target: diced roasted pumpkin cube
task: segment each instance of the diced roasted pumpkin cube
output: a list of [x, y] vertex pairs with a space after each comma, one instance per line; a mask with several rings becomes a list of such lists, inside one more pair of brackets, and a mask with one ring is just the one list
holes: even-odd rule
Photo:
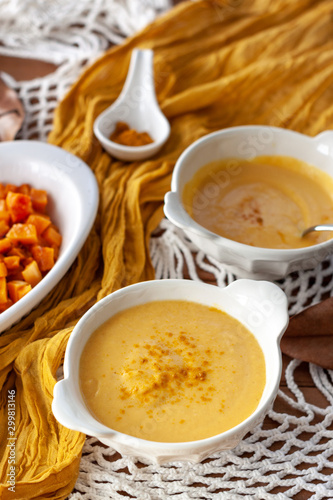
[[44, 247], [49, 245], [48, 244], [45, 239], [44, 239], [42, 235], [38, 235], [38, 240], [37, 245]]
[[7, 285], [6, 278], [4, 277], [0, 277], [0, 304], [6, 303], [8, 299], [7, 289]]
[[21, 257], [13, 255], [15, 256], [8, 256], [4, 257], [3, 261], [6, 267], [8, 272], [15, 271], [19, 269], [20, 269], [20, 258]]
[[6, 253], [11, 250], [12, 246], [12, 242], [6, 237], [1, 239], [0, 240], [0, 253]]
[[6, 277], [8, 273], [7, 268], [4, 262], [2, 261], [0, 261], [0, 277]]
[[7, 209], [7, 207], [5, 199], [0, 199], [0, 220], [6, 221], [5, 222], [9, 225], [11, 222], [11, 217], [9, 212]]
[[5, 236], [9, 229], [9, 227], [8, 223], [4, 220], [0, 218], [0, 237], [1, 237]]
[[22, 272], [23, 279], [27, 282], [33, 287], [42, 280], [42, 275], [37, 263], [35, 260], [31, 260], [33, 261], [27, 265]]
[[11, 192], [15, 193], [17, 190], [18, 189], [16, 185], [12, 184], [7, 184], [5, 187], [5, 199], [7, 195], [10, 191]]
[[60, 247], [62, 239], [61, 235], [60, 234], [54, 226], [50, 226], [43, 232], [42, 236], [44, 239], [48, 244], [50, 246]]
[[3, 200], [5, 199], [6, 195], [6, 191], [5, 184], [4, 186], [1, 182], [0, 185], [0, 199]]
[[14, 280], [7, 283], [7, 285], [8, 293], [10, 298], [14, 303], [18, 301], [32, 289], [31, 285], [25, 282], [25, 281], [18, 280]]
[[40, 212], [44, 212], [47, 204], [47, 192], [44, 190], [40, 190], [32, 188], [31, 187], [30, 195], [32, 203], [33, 208], [38, 211]]
[[41, 235], [51, 224], [51, 222], [50, 218], [46, 215], [35, 214], [31, 214], [28, 218], [26, 222], [26, 223], [31, 224], [32, 224], [36, 227], [37, 235]]
[[32, 204], [30, 196], [20, 193], [15, 193], [10, 191], [6, 197], [6, 202], [8, 210], [12, 219], [13, 223], [19, 222], [23, 222], [28, 216], [32, 211]]
[[0, 313], [6, 310], [7, 309], [12, 305], [13, 305], [13, 301], [9, 299], [4, 303], [0, 304]]
[[43, 247], [39, 245], [36, 245], [31, 248], [31, 252], [33, 257], [36, 261], [41, 272], [44, 272], [49, 270], [53, 267], [54, 263], [54, 249], [49, 247]]
[[[0, 220], [2, 220], [9, 224], [11, 219], [10, 213], [6, 210], [1, 210], [1, 206], [0, 209]], [[0, 200], [0, 202], [2, 201], [4, 200]]]
[[59, 255], [59, 247], [52, 247], [54, 251], [54, 261], [55, 263], [58, 259]]
[[22, 259], [21, 260], [20, 264], [24, 267], [26, 267], [28, 265], [34, 260], [32, 256], [29, 256], [29, 257]]
[[30, 254], [27, 250], [21, 247], [17, 246], [15, 246], [9, 251], [7, 255], [10, 256], [17, 256], [21, 259], [23, 259], [27, 258]]
[[20, 269], [16, 271], [12, 271], [8, 274], [7, 279], [7, 284], [8, 282], [9, 281], [13, 281], [15, 280], [20, 281], [24, 281], [23, 279], [22, 272], [22, 268], [20, 265]]
[[31, 189], [29, 184], [22, 184], [17, 188], [17, 192], [24, 194], [29, 196], [30, 195], [30, 191]]
[[37, 243], [38, 240], [37, 235], [36, 227], [31, 224], [24, 224], [18, 223], [13, 225], [7, 234], [7, 237], [14, 242], [19, 242], [23, 244], [32, 245]]

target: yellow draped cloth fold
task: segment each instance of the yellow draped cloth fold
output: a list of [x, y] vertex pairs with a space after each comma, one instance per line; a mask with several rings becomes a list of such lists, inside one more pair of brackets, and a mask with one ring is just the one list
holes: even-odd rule
[[[100, 206], [96, 223], [78, 257], [66, 275], [44, 301], [25, 318], [0, 337], [0, 499], [23, 499], [66, 498], [74, 486], [78, 471], [84, 435], [66, 429], [56, 422], [51, 411], [52, 394], [56, 371], [62, 360], [71, 329], [80, 316], [96, 301], [120, 287], [142, 280], [155, 278], [149, 255], [149, 237], [163, 216], [162, 207], [164, 194], [169, 188], [174, 162], [187, 145], [199, 137], [217, 129], [244, 124], [264, 124], [289, 128], [311, 135], [333, 127], [333, 0], [200, 0], [181, 4], [120, 46], [111, 49], [85, 71], [57, 108], [53, 128], [49, 141], [81, 157], [96, 174], [100, 191]], [[161, 152], [149, 161], [130, 163], [116, 161], [103, 151], [93, 135], [93, 120], [117, 98], [125, 79], [132, 50], [137, 47], [154, 49], [155, 81], [158, 99], [172, 126], [171, 137]], [[10, 464], [11, 452], [8, 423], [9, 401], [13, 390], [15, 395], [15, 492], [9, 489], [11, 474]]]

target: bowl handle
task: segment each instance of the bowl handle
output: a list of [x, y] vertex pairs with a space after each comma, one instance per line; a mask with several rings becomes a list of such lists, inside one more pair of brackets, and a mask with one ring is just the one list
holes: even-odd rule
[[313, 137], [313, 140], [317, 142], [317, 143], [321, 143], [322, 145], [326, 146], [327, 151], [323, 152], [326, 154], [330, 154], [328, 155], [333, 156], [333, 130], [327, 130], [318, 134], [317, 136]]
[[196, 229], [196, 223], [187, 213], [179, 199], [178, 193], [171, 191], [166, 193], [164, 200], [164, 214], [173, 224], [182, 229], [191, 231], [191, 233], [196, 233], [202, 236], [202, 233], [206, 231], [204, 228]]
[[250, 330], [260, 328], [267, 330], [274, 335], [279, 341], [288, 325], [289, 320], [288, 307], [288, 301], [284, 292], [276, 285], [267, 281], [259, 281], [247, 279], [238, 279], [226, 287], [227, 294], [233, 297], [238, 304], [245, 310], [245, 322]]
[[178, 196], [176, 192], [171, 191], [166, 193], [164, 200], [164, 213], [167, 218], [174, 224], [178, 227], [184, 229], [188, 225], [185, 217], [186, 215]]
[[68, 378], [65, 378], [55, 384], [53, 393], [54, 397], [52, 404], [52, 411], [57, 421], [65, 427], [90, 435], [98, 437], [106, 436], [111, 439], [115, 432], [101, 424], [99, 425], [97, 421], [77, 402], [77, 398], [73, 394], [73, 389]]

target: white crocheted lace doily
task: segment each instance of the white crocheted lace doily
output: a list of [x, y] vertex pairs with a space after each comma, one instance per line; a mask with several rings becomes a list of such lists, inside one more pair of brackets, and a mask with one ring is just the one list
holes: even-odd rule
[[[105, 447], [94, 438], [87, 438], [83, 451], [78, 480], [69, 500], [121, 499], [128, 497], [140, 500], [197, 499], [271, 499], [310, 498], [314, 500], [333, 498], [333, 480], [331, 474], [333, 467], [333, 373], [312, 365], [307, 365], [314, 384], [327, 403], [324, 408], [311, 404], [295, 381], [295, 372], [301, 362], [294, 360], [289, 363], [285, 373], [287, 388], [279, 391], [278, 397], [285, 412], [271, 410], [266, 420], [271, 425], [258, 425], [233, 451], [221, 452], [196, 465], [178, 462], [162, 466], [150, 465], [120, 456], [113, 449]], [[45, 140], [52, 127], [52, 119], [55, 106], [86, 65], [96, 59], [110, 43], [120, 43], [125, 37], [142, 28], [156, 16], [170, 7], [170, 0], [81, 0], [77, 2], [69, 0], [0, 0], [0, 54], [42, 59], [57, 64], [58, 68], [52, 74], [30, 81], [16, 82], [10, 75], [2, 74], [3, 79], [18, 92], [26, 111], [26, 117], [19, 138]], [[222, 288], [235, 279], [221, 264], [197, 249], [183, 234], [168, 221], [163, 220], [158, 231], [151, 239], [151, 255], [157, 278], [183, 278], [185, 268], [187, 277], [198, 281], [202, 275]], [[305, 307], [318, 302], [324, 297], [332, 294], [333, 260], [329, 259], [315, 269], [289, 277], [278, 283], [288, 296], [291, 314], [297, 313]]]

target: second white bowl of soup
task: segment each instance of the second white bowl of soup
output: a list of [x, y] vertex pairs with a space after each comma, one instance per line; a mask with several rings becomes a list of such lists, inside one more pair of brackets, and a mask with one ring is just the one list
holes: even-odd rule
[[55, 385], [53, 411], [59, 422], [68, 427], [97, 437], [104, 443], [113, 447], [122, 454], [144, 458], [156, 463], [163, 463], [178, 459], [198, 462], [215, 451], [233, 448], [245, 434], [263, 419], [277, 393], [281, 372], [281, 356], [279, 341], [288, 323], [287, 301], [284, 293], [273, 283], [245, 280], [238, 280], [224, 289], [187, 280], [160, 280], [136, 284], [117, 291], [102, 300], [86, 313], [75, 328], [67, 346], [64, 365], [64, 379]]
[[333, 251], [333, 232], [318, 232], [302, 237], [303, 230], [313, 225], [333, 223], [333, 132], [329, 131], [312, 138], [289, 130], [262, 126], [244, 126], [222, 130], [201, 138], [185, 150], [177, 162], [172, 179], [171, 191], [165, 196], [165, 214], [173, 223], [182, 228], [198, 247], [219, 260], [239, 276], [266, 279], [279, 279], [296, 270], [313, 268]]

